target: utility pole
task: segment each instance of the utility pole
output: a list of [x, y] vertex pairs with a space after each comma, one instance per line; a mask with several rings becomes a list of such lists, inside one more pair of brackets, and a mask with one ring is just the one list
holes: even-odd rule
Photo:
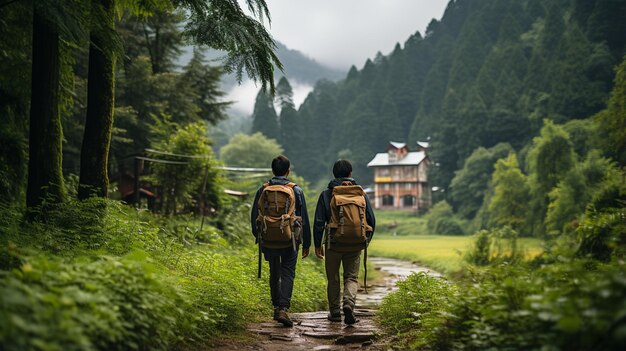
[[134, 201], [135, 207], [139, 207], [140, 201], [140, 193], [139, 195], [140, 183], [139, 179], [140, 175], [140, 169], [141, 163], [140, 165], [141, 160], [137, 157], [135, 157], [134, 160]]

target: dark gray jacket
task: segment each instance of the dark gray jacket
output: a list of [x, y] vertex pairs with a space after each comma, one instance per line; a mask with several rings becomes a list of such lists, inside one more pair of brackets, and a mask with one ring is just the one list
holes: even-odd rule
[[[340, 185], [345, 181], [350, 181], [353, 185], [357, 185], [356, 181], [352, 178], [335, 178], [329, 183], [327, 188], [320, 195], [317, 204], [314, 221], [314, 227], [313, 231], [315, 247], [321, 247], [325, 228], [327, 223], [330, 221], [330, 204], [333, 188]], [[368, 238], [368, 243], [370, 242], [374, 234], [375, 226], [375, 216], [367, 195], [365, 196], [366, 204], [366, 222], [372, 227], [372, 231]]]
[[[293, 187], [296, 199], [295, 216], [302, 216], [302, 227], [301, 236], [303, 248], [309, 248], [311, 244], [311, 230], [303, 190], [297, 185]], [[250, 217], [250, 221], [253, 235], [257, 237], [256, 219], [258, 215], [258, 200], [264, 187], [260, 187], [257, 191], [253, 203]], [[269, 185], [282, 184], [286, 184], [290, 182], [290, 180], [283, 176], [275, 176], [269, 180]]]

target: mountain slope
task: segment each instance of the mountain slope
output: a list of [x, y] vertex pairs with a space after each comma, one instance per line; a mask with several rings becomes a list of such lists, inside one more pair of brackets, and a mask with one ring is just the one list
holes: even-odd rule
[[314, 181], [326, 174], [330, 163], [340, 155], [349, 155], [355, 164], [355, 173], [361, 178], [372, 179], [365, 164], [391, 140], [414, 142], [431, 137], [433, 158], [440, 165], [432, 177], [433, 184], [446, 187], [465, 159], [479, 146], [490, 147], [506, 141], [518, 150], [537, 133], [546, 118], [560, 123], [590, 116], [603, 108], [612, 84], [613, 68], [624, 53], [625, 38], [617, 34], [625, 28], [621, 20], [626, 14], [626, 1], [589, 0], [452, 0], [440, 21], [433, 20], [423, 36], [418, 32], [387, 56], [379, 56], [367, 62], [361, 70], [352, 67], [345, 80], [336, 83], [328, 81], [320, 82], [299, 109], [298, 118], [308, 136], [298, 145], [283, 145], [288, 155], [306, 166], [299, 173]]

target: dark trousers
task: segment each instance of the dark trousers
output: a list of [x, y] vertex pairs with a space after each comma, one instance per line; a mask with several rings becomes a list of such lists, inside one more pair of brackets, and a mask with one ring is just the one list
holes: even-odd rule
[[272, 305], [276, 307], [289, 309], [292, 295], [298, 251], [294, 251], [292, 247], [279, 249], [263, 248], [265, 260], [268, 261], [270, 269], [270, 278], [269, 282], [271, 293]]

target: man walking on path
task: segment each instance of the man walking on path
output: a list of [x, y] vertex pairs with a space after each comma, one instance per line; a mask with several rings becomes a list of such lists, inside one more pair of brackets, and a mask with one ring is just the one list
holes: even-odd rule
[[290, 307], [299, 245], [303, 244], [302, 255], [303, 260], [309, 255], [309, 248], [311, 244], [311, 234], [304, 194], [301, 188], [287, 178], [290, 171], [290, 162], [288, 158], [282, 155], [273, 159], [271, 165], [274, 176], [259, 189], [256, 193], [251, 212], [251, 223], [252, 231], [258, 245], [270, 267], [270, 277], [269, 281], [272, 303], [274, 307], [274, 319], [285, 326], [292, 327], [293, 323], [288, 316], [287, 312]]
[[[328, 184], [328, 188], [321, 193], [317, 205], [315, 214], [314, 231], [315, 253], [318, 258], [325, 259], [325, 266], [328, 283], [327, 292], [329, 307], [328, 320], [341, 322], [341, 311], [340, 306], [341, 289], [339, 273], [340, 268], [343, 264], [343, 302], [344, 322], [350, 325], [356, 323], [354, 312], [358, 283], [360, 256], [373, 237], [375, 226], [375, 217], [371, 206], [366, 194], [352, 177], [352, 166], [348, 160], [337, 160], [333, 167], [333, 174], [335, 178]], [[323, 243], [326, 249], [324, 253]]]

